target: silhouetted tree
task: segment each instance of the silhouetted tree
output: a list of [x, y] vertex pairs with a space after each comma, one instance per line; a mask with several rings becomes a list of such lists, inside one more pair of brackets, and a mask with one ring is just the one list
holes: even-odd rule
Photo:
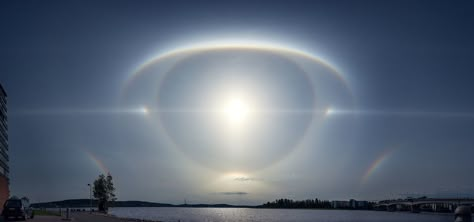
[[108, 208], [108, 202], [111, 202], [116, 200], [115, 193], [115, 188], [112, 180], [112, 176], [108, 172], [107, 176], [100, 174], [98, 178], [94, 181], [93, 193], [94, 199], [95, 197], [98, 201], [98, 210], [102, 212], [107, 212]]

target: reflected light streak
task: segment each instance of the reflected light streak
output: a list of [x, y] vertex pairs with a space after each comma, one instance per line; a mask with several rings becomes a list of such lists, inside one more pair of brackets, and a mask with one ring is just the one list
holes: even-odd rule
[[236, 121], [245, 119], [245, 117], [252, 113], [271, 114], [321, 114], [326, 116], [349, 115], [365, 116], [410, 117], [443, 118], [474, 118], [474, 113], [468, 112], [449, 112], [427, 111], [401, 111], [387, 110], [383, 111], [377, 110], [348, 110], [332, 108], [329, 107], [325, 109], [256, 109], [252, 107], [252, 109], [245, 104], [238, 101], [232, 101], [224, 108], [206, 109], [188, 109], [184, 108], [180, 109], [150, 109], [149, 107], [145, 106], [139, 108], [121, 109], [83, 109], [79, 108], [75, 109], [71, 108], [43, 109], [13, 110], [11, 111], [12, 115], [96, 115], [117, 114], [148, 115], [154, 113], [200, 113], [221, 114], [225, 114], [228, 118]]
[[[184, 114], [189, 113], [203, 113], [218, 114], [222, 114], [231, 116], [236, 115], [249, 115], [254, 113], [256, 114], [260, 113], [261, 114], [313, 114], [315, 113], [324, 114], [328, 113], [326, 109], [322, 110], [302, 109], [251, 109], [248, 107], [242, 108], [244, 107], [236, 107], [238, 108], [233, 107], [229, 107], [218, 109], [160, 109], [151, 109], [147, 108], [146, 111], [142, 109], [136, 112], [147, 113], [145, 114], [156, 113], [175, 113], [179, 114], [180, 113]], [[240, 117], [243, 118], [244, 116]]]
[[381, 111], [379, 110], [348, 110], [328, 108], [326, 111], [326, 115], [347, 115], [370, 116], [383, 116], [392, 117], [390, 116], [397, 117], [415, 117], [438, 118], [474, 118], [474, 113], [466, 112], [450, 112], [428, 111], [408, 111], [400, 110], [402, 111], [390, 110]]
[[100, 109], [94, 109], [72, 108], [66, 108], [44, 109], [24, 109], [17, 111], [12, 111], [13, 116], [14, 114], [22, 115], [96, 115], [119, 114], [131, 114], [135, 115], [138, 114], [143, 115], [149, 113], [149, 109], [146, 107], [140, 107], [142, 108], [119, 109], [112, 109], [108, 108]]

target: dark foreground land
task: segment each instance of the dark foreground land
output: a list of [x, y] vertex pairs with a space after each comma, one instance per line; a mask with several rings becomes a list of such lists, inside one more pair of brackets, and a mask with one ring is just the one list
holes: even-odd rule
[[122, 222], [126, 221], [130, 222], [135, 221], [139, 221], [137, 220], [130, 219], [118, 218], [113, 216], [98, 214], [91, 214], [87, 212], [75, 212], [77, 213], [72, 213], [71, 216], [73, 218], [72, 221], [77, 222], [120, 222], [118, 221]]
[[[87, 212], [82, 212], [78, 213], [71, 213], [70, 218], [72, 219], [68, 220], [65, 220], [65, 217], [55, 216], [49, 216], [39, 215], [34, 217], [34, 219], [29, 219], [26, 221], [37, 222], [65, 222], [69, 221], [76, 222], [127, 222], [138, 221], [136, 220], [119, 218], [111, 216], [96, 214], [91, 214]], [[0, 222], [4, 222], [4, 218], [0, 218]]]
[[[30, 219], [26, 221], [43, 222], [60, 222], [60, 221], [62, 222], [61, 217], [55, 216], [38, 216], [33, 219]], [[3, 222], [4, 222], [4, 219], [2, 218], [0, 218], [0, 221]]]

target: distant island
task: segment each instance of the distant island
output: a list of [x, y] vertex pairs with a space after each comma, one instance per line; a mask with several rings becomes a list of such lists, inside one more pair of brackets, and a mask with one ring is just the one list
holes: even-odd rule
[[[275, 208], [298, 209], [367, 209], [373, 209], [374, 202], [350, 200], [348, 201], [333, 201], [313, 199], [302, 200], [278, 199], [277, 200], [259, 205], [242, 205], [220, 204], [177, 204], [161, 203], [142, 201], [115, 201], [110, 203], [110, 207], [179, 207], [202, 208]], [[66, 200], [49, 202], [35, 203], [31, 204], [32, 207], [37, 208], [89, 208], [91, 205], [90, 199], [70, 199]], [[97, 200], [92, 200], [92, 207], [96, 208], [97, 204]]]
[[[207, 207], [212, 208], [212, 207], [219, 208], [255, 208], [258, 206], [242, 205], [218, 204], [181, 204], [177, 205], [175, 204], [161, 203], [142, 201], [115, 201], [110, 203], [110, 207], [188, 207], [203, 208]], [[90, 199], [70, 199], [66, 200], [49, 202], [35, 203], [31, 204], [31, 207], [36, 208], [89, 208], [91, 205]], [[92, 200], [92, 205], [95, 209], [97, 205], [97, 200]]]
[[[303, 200], [279, 199], [259, 205], [242, 205], [220, 204], [175, 204], [161, 203], [142, 201], [115, 201], [110, 203], [109, 207], [176, 207], [199, 208], [267, 208], [290, 209], [333, 209], [356, 210], [403, 211], [410, 211], [416, 213], [423, 212], [453, 212], [458, 205], [474, 203], [474, 198], [430, 198], [423, 196], [417, 198], [411, 197], [396, 199], [383, 200], [376, 202], [352, 199], [348, 200], [330, 200], [309, 199]], [[85, 199], [71, 199], [67, 200], [30, 204], [35, 208], [89, 208], [91, 205], [95, 210], [98, 204], [96, 200]]]

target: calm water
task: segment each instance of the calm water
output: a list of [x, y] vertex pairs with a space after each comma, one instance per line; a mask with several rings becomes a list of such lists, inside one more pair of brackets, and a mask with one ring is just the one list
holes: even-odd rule
[[439, 214], [417, 214], [406, 212], [389, 212], [367, 211], [326, 210], [268, 209], [227, 208], [171, 208], [163, 207], [161, 208], [115, 208], [109, 209], [109, 213], [121, 217], [141, 219], [156, 220], [167, 222], [243, 222], [247, 221], [252, 222], [266, 222], [270, 221], [281, 222], [288, 222], [292, 221], [303, 222], [312, 222], [316, 221], [327, 222], [453, 222], [454, 218], [452, 214], [441, 215]]

